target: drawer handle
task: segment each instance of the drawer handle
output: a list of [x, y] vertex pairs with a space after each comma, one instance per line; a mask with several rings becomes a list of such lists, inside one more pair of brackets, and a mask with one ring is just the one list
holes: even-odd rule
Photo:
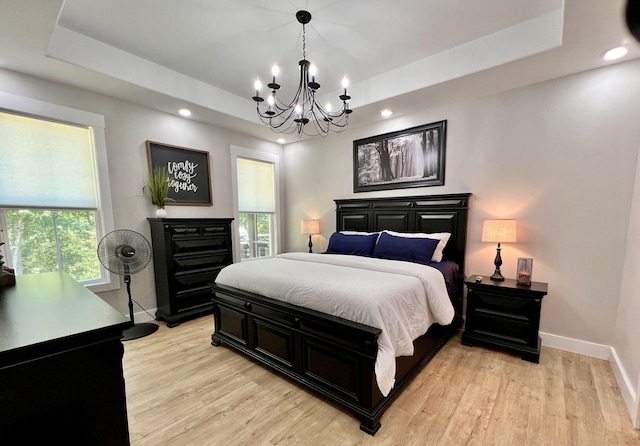
[[244, 306], [246, 310], [251, 311], [252, 307], [252, 303], [250, 302], [245, 302]]
[[294, 317], [294, 326], [297, 328], [299, 328], [301, 323], [301, 319], [297, 317]]

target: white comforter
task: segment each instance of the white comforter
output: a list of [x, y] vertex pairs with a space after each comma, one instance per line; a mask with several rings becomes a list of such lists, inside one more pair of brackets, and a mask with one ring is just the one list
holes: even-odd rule
[[445, 325], [452, 322], [455, 312], [448, 296], [444, 278], [438, 270], [428, 266], [407, 262], [355, 256], [300, 253], [288, 253], [272, 258], [233, 264], [224, 268], [215, 279], [217, 283], [241, 289], [378, 328], [382, 330], [378, 340], [378, 352], [375, 368], [377, 383], [382, 394], [386, 396], [393, 387], [395, 380], [395, 356], [413, 355], [413, 340], [425, 333], [431, 324], [435, 322]]

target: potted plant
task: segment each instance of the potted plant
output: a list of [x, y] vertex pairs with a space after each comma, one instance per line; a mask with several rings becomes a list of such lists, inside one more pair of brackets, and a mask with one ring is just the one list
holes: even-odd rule
[[158, 218], [162, 218], [166, 217], [166, 211], [164, 207], [166, 203], [174, 200], [168, 196], [169, 192], [169, 181], [168, 183], [169, 174], [167, 169], [163, 167], [155, 166], [149, 173], [148, 181], [145, 187], [149, 192], [152, 203], [157, 207], [156, 211], [156, 215]]

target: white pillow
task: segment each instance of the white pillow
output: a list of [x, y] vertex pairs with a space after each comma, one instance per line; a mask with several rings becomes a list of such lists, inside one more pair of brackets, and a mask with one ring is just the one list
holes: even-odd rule
[[450, 238], [451, 234], [446, 232], [440, 233], [402, 233], [386, 230], [382, 231], [398, 237], [415, 238], [423, 238], [438, 239], [439, 241], [434, 252], [431, 260], [434, 262], [440, 262], [443, 257], [443, 251], [446, 245]]

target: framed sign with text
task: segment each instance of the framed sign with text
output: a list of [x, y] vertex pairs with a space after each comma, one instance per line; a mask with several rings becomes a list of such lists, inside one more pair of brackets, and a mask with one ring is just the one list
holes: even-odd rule
[[169, 197], [174, 200], [167, 203], [167, 205], [212, 205], [212, 198], [209, 161], [209, 152], [168, 145], [151, 141], [146, 142], [149, 167], [151, 172], [156, 166], [167, 169], [169, 176]]

